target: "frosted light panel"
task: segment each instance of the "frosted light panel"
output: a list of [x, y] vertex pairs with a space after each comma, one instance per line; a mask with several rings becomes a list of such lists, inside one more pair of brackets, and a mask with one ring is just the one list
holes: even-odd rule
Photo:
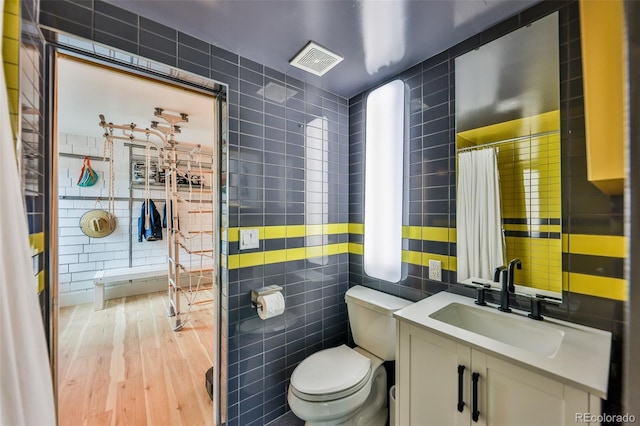
[[401, 279], [403, 178], [404, 124], [405, 92], [404, 81], [395, 80], [371, 92], [367, 97], [366, 112], [366, 131], [364, 237], [364, 272], [371, 277], [391, 282], [397, 282]]

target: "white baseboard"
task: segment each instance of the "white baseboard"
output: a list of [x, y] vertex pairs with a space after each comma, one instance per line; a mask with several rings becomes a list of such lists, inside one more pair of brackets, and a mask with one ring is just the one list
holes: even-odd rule
[[[167, 283], [166, 278], [151, 280], [142, 280], [130, 282], [117, 283], [105, 287], [105, 301], [111, 299], [129, 296], [145, 294], [167, 290]], [[85, 303], [94, 303], [94, 288], [85, 290], [76, 292], [63, 293], [59, 295], [59, 306], [62, 307], [72, 306]]]

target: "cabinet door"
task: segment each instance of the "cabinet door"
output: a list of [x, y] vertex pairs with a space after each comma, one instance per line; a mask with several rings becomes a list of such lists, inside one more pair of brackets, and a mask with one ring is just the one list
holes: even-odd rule
[[474, 371], [481, 372], [479, 387], [479, 395], [481, 416], [485, 417], [487, 425], [534, 426], [556, 426], [576, 423], [576, 413], [589, 413], [589, 394], [570, 387], [552, 379], [543, 376], [478, 351], [472, 350], [472, 364]]
[[[469, 425], [470, 419], [469, 408], [470, 348], [438, 335], [418, 328], [399, 320], [398, 368], [396, 395], [398, 403], [396, 424], [404, 426], [439, 425]], [[462, 413], [458, 411], [458, 365], [464, 366], [462, 391], [465, 404]]]

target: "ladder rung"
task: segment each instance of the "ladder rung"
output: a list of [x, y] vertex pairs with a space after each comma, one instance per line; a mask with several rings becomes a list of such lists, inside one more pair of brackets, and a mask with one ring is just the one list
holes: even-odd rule
[[204, 213], [212, 214], [213, 212], [213, 210], [211, 209], [204, 209], [200, 210], [189, 210], [188, 213], [191, 214], [206, 214]]
[[213, 249], [199, 250], [192, 250], [181, 242], [178, 244], [189, 254], [198, 254], [213, 253]]

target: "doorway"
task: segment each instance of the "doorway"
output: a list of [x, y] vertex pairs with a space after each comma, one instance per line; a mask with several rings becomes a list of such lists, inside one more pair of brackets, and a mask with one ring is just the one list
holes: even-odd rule
[[[221, 187], [225, 170], [224, 147], [225, 115], [224, 86], [216, 85], [217, 90], [202, 90], [113, 66], [92, 58], [58, 53], [56, 57], [56, 77], [54, 134], [57, 187], [53, 210], [57, 218], [57, 234], [52, 244], [57, 253], [58, 273], [54, 282], [57, 353], [55, 360], [59, 424], [113, 424], [124, 419], [135, 424], [215, 424], [224, 419], [219, 379], [213, 386], [211, 399], [202, 379], [209, 368], [217, 366], [217, 376], [224, 375], [220, 363], [220, 301], [220, 224], [225, 222]], [[158, 224], [151, 233], [145, 231]]]

